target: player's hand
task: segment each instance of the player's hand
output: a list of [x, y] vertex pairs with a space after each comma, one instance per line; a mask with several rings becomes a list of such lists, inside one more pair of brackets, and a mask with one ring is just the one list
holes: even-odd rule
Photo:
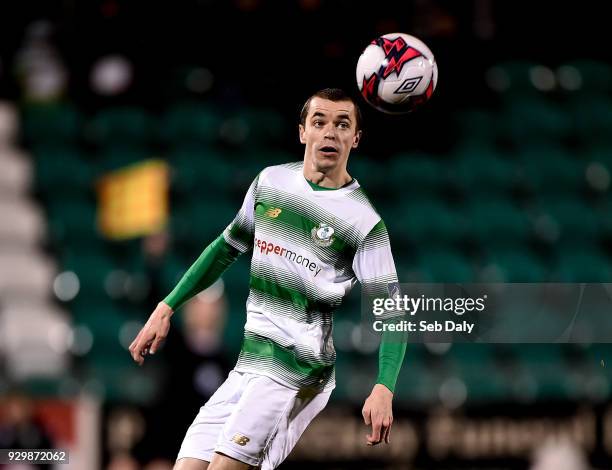
[[384, 441], [387, 445], [390, 441], [390, 432], [393, 421], [392, 406], [393, 393], [388, 388], [381, 384], [376, 384], [373, 389], [370, 395], [366, 400], [363, 407], [362, 412], [365, 424], [372, 427], [372, 433], [367, 435], [367, 445], [374, 446]]
[[143, 364], [146, 354], [154, 354], [159, 347], [161, 342], [166, 338], [170, 327], [170, 318], [174, 311], [164, 302], [160, 302], [134, 340], [128, 348], [134, 361], [141, 365]]

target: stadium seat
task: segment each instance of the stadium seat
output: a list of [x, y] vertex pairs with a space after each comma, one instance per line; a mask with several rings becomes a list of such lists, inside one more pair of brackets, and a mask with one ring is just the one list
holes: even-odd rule
[[583, 242], [589, 245], [597, 241], [601, 234], [600, 230], [601, 224], [599, 219], [593, 208], [577, 196], [576, 197], [551, 195], [538, 201], [538, 208], [541, 213], [551, 218], [558, 225], [560, 236], [560, 241], [565, 242]]
[[[591, 192], [595, 192], [601, 197], [600, 201], [606, 197], [609, 193], [612, 181], [612, 144], [606, 144], [604, 145], [594, 145], [589, 148], [576, 152], [585, 168], [584, 175], [586, 184]], [[600, 218], [604, 224], [609, 226], [610, 218], [605, 216]]]
[[408, 359], [399, 375], [396, 385], [395, 399], [404, 406], [411, 406], [428, 405], [438, 402], [438, 396], [440, 380], [436, 373], [432, 370], [417, 357], [413, 357], [414, 348], [409, 345], [406, 355]]
[[246, 132], [245, 139], [242, 141], [250, 147], [266, 146], [271, 147], [275, 145], [282, 144], [288, 137], [289, 133], [289, 129], [283, 116], [275, 110], [260, 108], [248, 108], [241, 111], [236, 115], [228, 119], [233, 122], [233, 125], [242, 125]]
[[575, 251], [561, 251], [558, 255], [553, 275], [556, 282], [603, 282], [607, 283], [612, 282], [612, 262], [606, 255], [599, 251], [583, 247], [581, 248], [575, 248]]
[[500, 135], [503, 140], [520, 146], [524, 143], [546, 141], [554, 142], [569, 137], [571, 129], [571, 117], [564, 109], [553, 103], [538, 97], [534, 98], [520, 97], [507, 103], [500, 118]]
[[50, 200], [47, 210], [49, 227], [52, 238], [59, 248], [69, 248], [73, 246], [86, 246], [94, 242], [99, 237], [97, 228], [96, 211], [94, 204], [85, 197], [80, 198], [68, 197], [60, 197]]
[[612, 145], [593, 145], [577, 153], [578, 156], [584, 161], [588, 163], [597, 162], [603, 165], [607, 168], [609, 172], [612, 172]]
[[77, 147], [45, 147], [41, 146], [33, 149], [32, 153], [35, 160], [35, 185], [37, 192], [43, 195], [48, 200], [55, 198], [60, 193], [77, 195], [91, 192], [94, 169], [81, 155]]
[[564, 194], [578, 193], [585, 185], [584, 175], [585, 171], [584, 163], [575, 158], [560, 146], [547, 144], [528, 146], [520, 149], [514, 154], [525, 186], [533, 193]]
[[405, 201], [398, 204], [389, 209], [390, 220], [389, 225], [391, 230], [403, 239], [418, 245], [425, 243], [435, 243], [450, 244], [461, 240], [465, 233], [465, 225], [461, 214], [443, 202], [434, 198], [420, 199], [413, 199], [408, 197]]
[[[155, 388], [155, 383], [159, 378], [155, 363], [148, 364], [146, 375], [149, 380], [144, 380], [145, 374], [140, 374], [136, 368], [124, 344], [131, 338], [130, 333], [134, 335], [134, 328], [126, 331], [127, 322], [137, 320], [134, 316], [128, 314], [125, 308], [116, 304], [106, 301], [90, 302], [78, 302], [72, 307], [73, 317], [73, 324], [86, 327], [92, 332], [92, 346], [85, 356], [85, 362], [79, 367], [81, 375], [94, 377], [100, 385], [99, 394], [109, 400], [127, 400], [143, 402], [148, 400], [151, 392], [146, 390], [149, 386]], [[142, 321], [146, 318], [142, 315], [139, 319]]]
[[493, 146], [495, 144], [497, 132], [497, 123], [499, 116], [497, 112], [490, 111], [485, 109], [472, 108], [454, 112], [454, 118], [455, 126], [458, 132], [458, 141], [465, 145]]
[[509, 382], [497, 368], [493, 360], [494, 358], [490, 345], [483, 343], [454, 343], [446, 356], [451, 365], [451, 369], [459, 379], [463, 381], [466, 387], [467, 397], [471, 402], [477, 402], [501, 400], [510, 396]]
[[241, 150], [234, 149], [234, 151], [228, 152], [224, 152], [227, 159], [234, 162], [232, 173], [232, 177], [228, 182], [229, 188], [235, 199], [241, 203], [250, 185], [264, 167], [277, 163], [271, 160], [271, 155], [264, 151], [251, 150], [247, 149]]
[[219, 127], [221, 122], [221, 118], [218, 111], [209, 105], [194, 102], [178, 104], [167, 111], [160, 123], [160, 136], [165, 143], [172, 146], [189, 144], [187, 145], [200, 144], [205, 145], [215, 142], [219, 136]]
[[587, 349], [589, 364], [591, 367], [595, 366], [597, 375], [598, 375], [604, 379], [604, 383], [608, 386], [608, 391], [612, 386], [612, 372], [608, 366], [612, 361], [612, 345], [608, 343], [605, 344], [601, 343], [599, 344], [591, 344]]
[[[612, 194], [610, 191], [610, 186], [607, 186], [604, 192], [589, 202], [593, 215], [597, 221], [599, 233], [599, 237], [602, 243], [609, 244], [612, 240], [612, 218], [609, 216], [612, 211]], [[610, 166], [608, 174], [603, 177], [612, 177], [612, 166]], [[610, 185], [610, 180], [607, 180], [607, 184]]]
[[492, 276], [491, 278], [483, 277], [482, 282], [513, 282], [532, 283], [542, 282], [547, 281], [548, 271], [543, 261], [526, 247], [522, 249], [513, 248], [489, 250], [483, 261], [485, 276]]
[[475, 282], [475, 274], [472, 266], [467, 258], [459, 252], [441, 249], [431, 248], [417, 252], [417, 268], [421, 282], [440, 282], [444, 283], [455, 282]]
[[[518, 370], [521, 376], [525, 378], [532, 389], [532, 400], [545, 399], [559, 399], [566, 398], [569, 392], [568, 385], [568, 376], [564, 372], [564, 364], [560, 346], [556, 344], [515, 344], [512, 349], [517, 362]], [[521, 380], [517, 379], [516, 383], [520, 384]]]
[[61, 269], [74, 272], [77, 276], [79, 280], [80, 287], [77, 299], [82, 301], [91, 300], [91, 305], [95, 305], [99, 301], [108, 298], [106, 290], [106, 284], [109, 274], [117, 268], [116, 264], [109, 257], [102, 253], [93, 251], [89, 252], [82, 250], [70, 250], [61, 257]]
[[152, 118], [143, 108], [121, 107], [102, 110], [90, 120], [87, 129], [87, 136], [90, 141], [100, 146], [112, 145], [135, 146], [146, 146], [152, 134], [153, 126]]
[[96, 177], [101, 176], [108, 172], [121, 169], [135, 163], [154, 158], [160, 158], [161, 155], [150, 152], [144, 148], [133, 147], [128, 145], [113, 145], [105, 148], [95, 155], [95, 159]]
[[446, 163], [433, 156], [421, 154], [398, 154], [393, 157], [386, 168], [386, 179], [391, 191], [396, 195], [405, 198], [418, 198], [423, 195], [429, 195], [434, 193], [444, 191], [447, 178], [447, 167]]
[[232, 152], [224, 153], [224, 158], [229, 161], [233, 162], [234, 170], [234, 174], [243, 166], [255, 176], [265, 167], [292, 162], [301, 162], [303, 159], [303, 154], [299, 153], [293, 153], [284, 151], [272, 146], [269, 147], [236, 149]]
[[374, 158], [366, 154], [356, 152], [354, 155], [352, 152], [348, 162], [348, 172], [359, 181], [363, 181], [365, 190], [367, 194], [383, 193], [389, 190], [387, 178], [388, 174], [384, 166]]
[[[562, 64], [562, 67], [571, 69], [579, 75], [578, 87], [571, 92], [579, 94], [585, 92], [588, 93], [595, 92], [606, 93], [612, 90], [612, 66], [607, 62], [589, 59], [579, 59]], [[563, 70], [561, 67], [558, 72]]]
[[594, 94], [583, 94], [578, 97], [573, 98], [568, 105], [573, 121], [573, 127], [575, 132], [581, 143], [589, 145], [600, 142], [612, 143], [612, 138], [610, 131], [612, 124], [612, 99], [606, 95]]
[[229, 191], [229, 182], [232, 178], [234, 167], [233, 163], [223, 154], [210, 147], [201, 147], [180, 147], [171, 151], [167, 156], [169, 162], [173, 169], [172, 185], [175, 192], [187, 197], [194, 193], [201, 195], [206, 194], [210, 196], [223, 194]]
[[517, 170], [515, 165], [501, 154], [490, 148], [469, 146], [465, 148], [458, 149], [453, 156], [451, 172], [453, 182], [464, 194], [478, 196], [490, 195], [496, 193], [509, 193], [517, 184]]
[[531, 235], [531, 225], [526, 213], [506, 199], [496, 198], [483, 199], [475, 198], [468, 201], [465, 206], [460, 212], [465, 215], [467, 236], [484, 245], [499, 245], [514, 244], [525, 242]]
[[173, 231], [179, 243], [185, 243], [190, 245], [196, 247], [209, 243], [221, 233], [234, 218], [239, 210], [240, 206], [227, 201], [226, 199], [218, 200], [211, 198], [207, 200], [202, 199], [182, 204], [173, 209], [172, 216], [172, 223]]
[[119, 339], [119, 332], [124, 323], [129, 319], [116, 304], [104, 299], [98, 299], [97, 301], [87, 302], [85, 297], [73, 303], [71, 310], [74, 324], [87, 326], [93, 332], [93, 345], [102, 355], [104, 350], [108, 352], [115, 350], [120, 346]]
[[[184, 258], [172, 255], [165, 258], [163, 264], [160, 268], [160, 289], [167, 293], [171, 292], [189, 267], [194, 263], [197, 258], [195, 256], [191, 258]], [[201, 250], [202, 252], [206, 245], [204, 240], [201, 245]]]
[[54, 144], [58, 144], [62, 145], [75, 143], [79, 136], [80, 132], [79, 122], [81, 118], [79, 114], [75, 108], [68, 104], [40, 104], [36, 105], [29, 105], [24, 108], [22, 117], [24, 137], [28, 143], [33, 145]]

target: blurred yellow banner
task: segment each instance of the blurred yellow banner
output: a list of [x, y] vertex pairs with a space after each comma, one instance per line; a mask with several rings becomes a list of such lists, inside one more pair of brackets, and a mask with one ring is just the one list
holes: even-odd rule
[[150, 159], [109, 173], [101, 178], [97, 186], [98, 198], [98, 225], [101, 232], [107, 238], [118, 240], [142, 236], [157, 232], [165, 227], [168, 217], [168, 204], [169, 168], [165, 161], [157, 159]]

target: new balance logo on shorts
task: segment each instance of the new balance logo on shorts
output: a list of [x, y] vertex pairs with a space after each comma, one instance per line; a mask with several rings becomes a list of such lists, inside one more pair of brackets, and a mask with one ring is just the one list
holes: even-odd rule
[[240, 434], [236, 434], [232, 437], [231, 441], [241, 446], [245, 446], [250, 440], [249, 438], [243, 435]]

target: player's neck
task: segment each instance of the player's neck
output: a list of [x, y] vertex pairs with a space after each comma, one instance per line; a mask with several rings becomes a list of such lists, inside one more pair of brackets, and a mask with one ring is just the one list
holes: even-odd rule
[[335, 169], [323, 172], [310, 167], [308, 165], [304, 165], [303, 173], [305, 178], [312, 183], [324, 188], [337, 189], [342, 187], [349, 183], [352, 179], [346, 170], [346, 168], [335, 168]]

